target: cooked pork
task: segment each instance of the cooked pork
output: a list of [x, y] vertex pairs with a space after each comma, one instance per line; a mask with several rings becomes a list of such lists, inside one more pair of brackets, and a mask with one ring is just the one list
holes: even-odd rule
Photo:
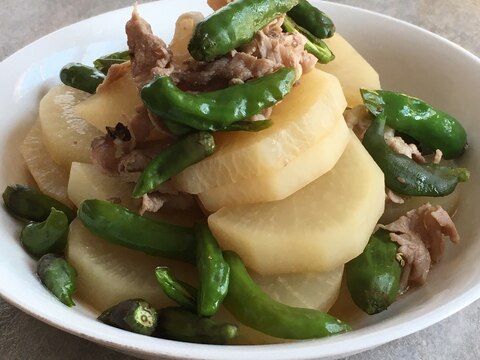
[[131, 19], [126, 23], [127, 42], [129, 49], [131, 60], [132, 75], [139, 89], [141, 88], [156, 75], [168, 75], [174, 70], [170, 63], [172, 55], [164, 41], [153, 34], [151, 27], [144, 19], [139, 16], [135, 5]]
[[419, 150], [415, 144], [408, 144], [400, 137], [394, 135], [395, 131], [390, 128], [386, 128], [385, 131], [384, 136], [386, 144], [396, 153], [404, 155], [412, 159], [418, 163], [425, 163], [426, 161]]
[[367, 131], [371, 124], [371, 117], [364, 105], [359, 105], [355, 107], [345, 110], [344, 117], [348, 127], [353, 130], [356, 136], [361, 140], [363, 140], [364, 135], [366, 131]]
[[431, 264], [440, 261], [443, 255], [445, 246], [444, 239], [447, 236], [453, 243], [458, 243], [460, 238], [456, 228], [448, 213], [440, 206], [435, 206], [428, 203], [419, 208], [412, 210], [394, 222], [387, 225], [380, 225], [380, 227], [392, 232], [391, 237], [392, 241], [397, 242], [400, 246], [398, 250], [399, 254], [404, 261], [404, 265], [401, 282], [402, 289], [406, 289], [409, 282], [420, 284], [425, 283]]

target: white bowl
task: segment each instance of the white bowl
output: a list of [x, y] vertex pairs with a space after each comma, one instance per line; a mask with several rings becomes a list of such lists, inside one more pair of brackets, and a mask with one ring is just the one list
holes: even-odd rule
[[[96, 321], [94, 315], [87, 307], [79, 306], [70, 310], [52, 297], [39, 282], [35, 275], [35, 262], [23, 251], [18, 241], [20, 226], [2, 208], [0, 218], [0, 235], [2, 242], [0, 257], [0, 294], [9, 302], [40, 320], [71, 333], [121, 351], [147, 358], [232, 359], [306, 359], [329, 358], [356, 353], [417, 331], [441, 320], [480, 298], [480, 267], [476, 266], [480, 248], [480, 231], [473, 217], [480, 202], [478, 183], [480, 156], [480, 129], [477, 125], [478, 90], [480, 86], [480, 60], [456, 45], [429, 32], [389, 17], [351, 7], [314, 1], [333, 17], [338, 29], [367, 59], [378, 70], [384, 88], [401, 91], [422, 98], [456, 116], [467, 127], [470, 149], [460, 162], [471, 170], [471, 180], [463, 186], [463, 196], [455, 221], [462, 237], [461, 245], [448, 246], [446, 258], [432, 270], [426, 286], [409, 292], [385, 312], [375, 316], [365, 317], [354, 325], [355, 331], [332, 338], [278, 345], [258, 346], [210, 346], [169, 341], [141, 336], [104, 325]], [[0, 106], [2, 110], [2, 128], [0, 142], [3, 146], [0, 150], [1, 164], [0, 189], [8, 184], [26, 181], [28, 177], [18, 150], [19, 143], [36, 116], [39, 99], [51, 85], [59, 82], [58, 71], [66, 63], [72, 61], [89, 62], [100, 55], [125, 48], [124, 26], [132, 9], [123, 9], [83, 21], [46, 36], [16, 53], [1, 63]], [[154, 31], [166, 40], [170, 40], [175, 20], [184, 11], [197, 10], [206, 14], [210, 11], [203, 0], [167, 0], [140, 6], [140, 13], [153, 24]]]

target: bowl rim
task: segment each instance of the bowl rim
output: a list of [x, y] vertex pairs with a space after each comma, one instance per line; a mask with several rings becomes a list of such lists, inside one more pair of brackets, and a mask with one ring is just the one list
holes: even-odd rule
[[[106, 346], [110, 348], [142, 356], [152, 356], [159, 355], [174, 359], [186, 358], [217, 359], [241, 359], [257, 357], [264, 359], [314, 359], [320, 357], [328, 357], [345, 356], [364, 351], [423, 329], [454, 314], [480, 298], [480, 282], [457, 297], [432, 310], [414, 317], [402, 323], [392, 324], [384, 329], [385, 322], [370, 325], [358, 330], [326, 339], [309, 340], [282, 344], [260, 345], [234, 345], [224, 346], [186, 343], [148, 337], [129, 333], [128, 342], [124, 342], [125, 331], [109, 327], [109, 332], [104, 331], [105, 325], [99, 323], [92, 327], [86, 327], [76, 324], [68, 324], [61, 318], [61, 314], [53, 314], [40, 306], [27, 302], [9, 287], [9, 281], [1, 281], [0, 286], [0, 296], [7, 302], [31, 316], [63, 331]], [[343, 9], [385, 19], [420, 33], [457, 51], [480, 66], [480, 59], [472, 53], [455, 43], [432, 32], [403, 20], [358, 7], [318, 0], [312, 0], [313, 5]], [[75, 26], [84, 26], [92, 20], [128, 11], [130, 6], [94, 16], [61, 28], [40, 38], [18, 50], [0, 62], [0, 69], [31, 48], [57, 34]], [[160, 0], [139, 5], [139, 10], [169, 0]]]

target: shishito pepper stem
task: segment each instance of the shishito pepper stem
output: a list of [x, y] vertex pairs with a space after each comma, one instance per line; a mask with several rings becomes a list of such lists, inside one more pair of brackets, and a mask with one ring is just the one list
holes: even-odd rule
[[136, 250], [138, 250], [154, 256], [161, 256], [190, 263], [195, 265], [195, 259], [196, 243], [192, 228], [185, 227], [162, 223], [139, 215], [121, 206], [108, 202], [100, 200], [86, 200], [81, 203], [78, 211], [78, 215], [85, 227], [95, 234], [112, 243]]
[[187, 136], [166, 148], [161, 151], [147, 166], [142, 173], [133, 191], [133, 197], [140, 197], [145, 194], [152, 191], [158, 186], [191, 165], [200, 161], [212, 154], [215, 150], [215, 142], [211, 133], [203, 132], [199, 132]]
[[326, 313], [311, 309], [291, 307], [276, 301], [271, 298], [256, 285], [249, 275], [241, 259], [236, 253], [229, 251], [224, 251], [224, 257], [230, 267], [230, 280], [229, 291], [224, 302], [227, 309], [240, 321], [244, 324], [272, 336], [289, 339], [310, 339], [323, 337], [345, 332], [351, 330], [350, 326]]
[[296, 71], [292, 68], [283, 68], [275, 72], [245, 83], [234, 85], [220, 90], [195, 94], [181, 91], [169, 77], [164, 76], [158, 77], [143, 87], [141, 97], [148, 109], [167, 122], [181, 124], [202, 131], [224, 131], [228, 126], [257, 114], [264, 109], [272, 106], [282, 99], [290, 92], [296, 77]]
[[142, 299], [130, 299], [122, 302], [106, 310], [98, 318], [98, 320], [106, 324], [125, 330], [145, 335], [151, 335], [157, 326], [157, 311], [148, 303]]
[[228, 4], [212, 14], [198, 24], [188, 46], [188, 49], [193, 58], [199, 61], [211, 61], [250, 41], [258, 31], [266, 26], [275, 19], [288, 11], [298, 4], [299, 0], [236, 0]]
[[374, 118], [363, 139], [363, 145], [383, 172], [385, 176], [385, 186], [398, 194], [412, 196], [427, 196], [438, 197], [445, 196], [453, 192], [459, 182], [467, 181], [470, 173], [467, 169], [445, 166], [438, 164], [419, 164], [405, 155], [394, 153], [384, 141], [385, 116], [382, 112], [378, 117]]

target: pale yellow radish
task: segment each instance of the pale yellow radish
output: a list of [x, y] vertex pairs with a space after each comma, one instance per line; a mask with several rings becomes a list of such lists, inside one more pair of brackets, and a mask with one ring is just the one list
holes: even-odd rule
[[362, 252], [374, 228], [384, 209], [384, 177], [381, 171], [357, 138], [351, 134], [349, 143], [343, 155], [332, 170], [289, 197], [280, 201], [223, 208], [209, 217], [208, 222], [211, 229], [222, 248], [232, 250], [239, 254], [248, 267], [263, 275], [274, 274], [330, 271], [357, 256]]
[[[97, 199], [111, 201], [120, 205], [128, 208], [133, 211], [138, 212], [141, 206], [141, 199], [135, 199], [131, 196], [134, 184], [125, 182], [119, 177], [115, 177], [109, 176], [103, 173], [92, 164], [76, 163], [72, 163], [68, 185], [68, 195], [74, 204], [78, 207], [83, 200], [90, 199]], [[193, 200], [192, 204], [188, 203], [183, 209], [173, 209], [168, 204], [156, 213], [148, 213], [145, 215], [159, 221], [186, 226], [191, 226], [197, 222], [205, 222], [205, 217]], [[171, 198], [170, 201], [176, 201]]]
[[39, 115], [42, 132], [43, 142], [51, 157], [64, 171], [68, 172], [72, 162], [82, 162], [86, 163], [90, 162], [90, 147], [92, 139], [103, 134], [100, 131], [74, 113], [74, 107], [79, 103], [87, 99], [91, 95], [85, 92], [63, 85], [59, 85], [52, 88], [41, 100], [39, 110]]
[[78, 274], [77, 283], [77, 295], [101, 312], [119, 302], [127, 299], [142, 298], [159, 308], [175, 304], [163, 292], [155, 280], [155, 266], [168, 266], [176, 277], [195, 285], [196, 277], [196, 271], [192, 266], [158, 257], [150, 256], [138, 251], [132, 250], [112, 244], [94, 235], [83, 226], [78, 218], [71, 223], [66, 254], [68, 261], [76, 270]]
[[317, 143], [319, 139], [331, 130], [339, 114], [343, 113], [346, 103], [340, 84], [335, 77], [319, 70], [315, 70], [301, 77], [299, 85], [294, 87], [284, 100], [274, 108], [271, 118], [275, 124], [271, 127], [258, 133], [239, 132], [235, 133], [221, 133], [216, 136], [217, 151], [213, 155], [198, 163], [188, 168], [172, 179], [179, 190], [196, 194], [217, 187], [242, 180], [254, 178], [266, 173], [281, 169], [303, 152]]
[[80, 117], [84, 119], [94, 126], [100, 131], [106, 133], [106, 126], [113, 127], [120, 122], [127, 125], [129, 120], [136, 115], [136, 110], [142, 103], [136, 86], [131, 75], [129, 66], [124, 73], [116, 80], [103, 87], [97, 93], [93, 95], [87, 100], [75, 106], [75, 113]]
[[323, 64], [317, 63], [317, 68], [332, 74], [338, 78], [342, 86], [349, 108], [363, 103], [359, 90], [360, 88], [373, 89], [380, 89], [380, 82], [378, 73], [374, 69], [340, 34], [336, 33], [332, 38], [324, 40], [335, 55], [335, 59], [331, 62], [327, 64]]
[[71, 167], [68, 185], [68, 195], [71, 201], [78, 207], [85, 199], [96, 199], [112, 201], [118, 204], [129, 208], [135, 210], [139, 207], [139, 202], [131, 197], [134, 184], [130, 183], [122, 182], [120, 178], [109, 176], [103, 173], [92, 164], [80, 163], [74, 162]]
[[172, 53], [172, 63], [180, 65], [187, 60], [192, 59], [192, 58], [188, 50], [188, 44], [191, 38], [197, 24], [205, 18], [200, 12], [188, 12], [181, 15], [177, 20], [175, 26], [175, 30], [173, 38], [169, 46]]
[[60, 201], [69, 206], [74, 206], [69, 199], [67, 193], [68, 173], [54, 162], [44, 145], [39, 121], [36, 121], [20, 146], [20, 152], [25, 161], [27, 167], [39, 188], [42, 192]]
[[[81, 224], [73, 222], [69, 241], [68, 256], [81, 274], [79, 278], [79, 292], [82, 297], [99, 309], [104, 308], [107, 304], [126, 296], [141, 295], [147, 297], [157, 296], [158, 286], [151, 281], [149, 272], [157, 263], [157, 259], [138, 252], [126, 249], [110, 244], [87, 231]], [[343, 266], [328, 273], [297, 274], [276, 276], [263, 276], [256, 274], [251, 275], [255, 281], [271, 296], [278, 301], [294, 306], [308, 307], [326, 311], [332, 305], [336, 298], [342, 274]], [[70, 173], [69, 194], [77, 206], [85, 199], [94, 198], [106, 200], [114, 198], [125, 206], [130, 200], [131, 184], [122, 183], [119, 178], [106, 176], [90, 164], [73, 163]], [[179, 266], [184, 279], [188, 279], [193, 283], [195, 279], [195, 270], [190, 274], [190, 267], [162, 260], [164, 264], [174, 264], [175, 269]], [[106, 286], [110, 283], [115, 284], [111, 287], [112, 294], [106, 294], [103, 289], [97, 296], [98, 287]], [[134, 288], [125, 282], [137, 277]], [[129, 273], [125, 281], [119, 278], [124, 271]], [[181, 221], [173, 221], [188, 225], [188, 218]], [[190, 219], [190, 224], [194, 221], [200, 221], [192, 215]], [[170, 211], [170, 218], [180, 215]], [[137, 269], [132, 269], [137, 261]], [[164, 299], [161, 295], [159, 299], [163, 303]]]
[[[253, 273], [251, 275], [255, 282], [270, 296], [277, 301], [295, 307], [299, 307], [315, 309], [320, 311], [327, 312], [336, 301], [341, 287], [343, 272], [343, 266], [329, 272], [321, 273], [290, 274], [275, 276], [263, 276]], [[255, 345], [278, 343], [287, 342], [292, 340], [283, 339], [270, 336], [240, 323], [225, 309], [222, 309], [218, 317], [224, 320], [239, 324], [239, 337], [234, 340], [234, 344]]]
[[316, 144], [295, 158], [282, 168], [251, 179], [243, 180], [218, 187], [198, 194], [204, 208], [212, 213], [223, 207], [272, 201], [284, 199], [332, 169], [342, 154], [349, 140], [349, 131], [343, 117], [339, 115], [333, 129], [325, 134]]
[[321, 311], [327, 312], [337, 299], [341, 284], [344, 266], [342, 265], [328, 272], [290, 274], [263, 276], [252, 272], [252, 277], [257, 284], [270, 296], [277, 301], [290, 306], [314, 309]]

